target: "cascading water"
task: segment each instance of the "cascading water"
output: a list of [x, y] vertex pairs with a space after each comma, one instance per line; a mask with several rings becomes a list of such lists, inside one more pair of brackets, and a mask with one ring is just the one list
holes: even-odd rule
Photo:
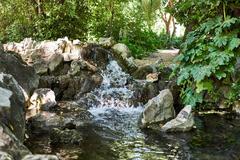
[[[178, 150], [178, 143], [172, 148], [172, 144], [164, 143], [163, 144], [168, 146], [161, 147], [157, 145], [147, 143], [145, 135], [142, 133], [138, 127], [138, 120], [140, 115], [143, 110], [143, 105], [139, 104], [134, 106], [131, 102], [131, 98], [133, 97], [133, 91], [129, 89], [130, 81], [131, 79], [129, 75], [123, 72], [121, 68], [116, 61], [112, 60], [107, 66], [105, 71], [102, 72], [103, 81], [101, 86], [97, 89], [90, 93], [91, 101], [89, 101], [90, 111], [94, 116], [95, 132], [103, 139], [110, 139], [114, 141], [107, 145], [109, 146], [108, 152], [113, 154], [113, 156], [104, 156], [100, 154], [99, 156], [103, 156], [102, 159], [133, 159], [137, 160], [148, 159], [171, 159], [178, 158], [181, 154]], [[87, 153], [86, 157], [91, 157], [92, 152], [88, 154]]]

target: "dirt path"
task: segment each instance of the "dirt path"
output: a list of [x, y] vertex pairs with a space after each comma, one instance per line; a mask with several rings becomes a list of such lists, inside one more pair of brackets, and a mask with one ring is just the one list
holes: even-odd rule
[[150, 55], [151, 56], [141, 59], [136, 59], [135, 62], [136, 62], [138, 66], [142, 66], [149, 65], [156, 63], [160, 61], [166, 66], [170, 65], [170, 63], [171, 65], [173, 60], [179, 53], [179, 49], [176, 49], [172, 50], [158, 50]]

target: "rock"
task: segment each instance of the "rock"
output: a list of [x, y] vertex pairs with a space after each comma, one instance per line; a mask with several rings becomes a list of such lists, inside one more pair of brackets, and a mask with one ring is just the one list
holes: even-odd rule
[[52, 41], [47, 40], [43, 41], [37, 44], [38, 45], [34, 48], [37, 49], [41, 49], [42, 51], [42, 56], [46, 57], [47, 58], [56, 53], [57, 53], [57, 52], [59, 48], [59, 44], [55, 41]]
[[150, 65], [146, 65], [141, 67], [140, 67], [132, 73], [132, 76], [136, 79], [145, 79], [147, 75], [153, 73], [154, 72], [154, 68]]
[[97, 67], [93, 65], [86, 61], [82, 60], [79, 60], [75, 61], [75, 60], [71, 62], [69, 72], [68, 70], [68, 74], [73, 75], [71, 76], [80, 75], [81, 71], [80, 73], [81, 70], [89, 71], [93, 72], [93, 73], [98, 71]]
[[5, 152], [0, 151], [0, 160], [14, 160], [12, 156]]
[[64, 53], [71, 53], [72, 46], [72, 42], [67, 38], [69, 37], [65, 37], [64, 39], [65, 43]]
[[175, 119], [173, 119], [168, 122], [162, 126], [161, 130], [165, 132], [176, 132], [178, 131], [183, 132], [188, 131], [192, 129], [194, 124], [194, 119], [192, 111], [192, 106], [190, 105], [188, 105], [182, 109]]
[[240, 100], [236, 101], [235, 101], [232, 109], [235, 113], [240, 114]]
[[13, 132], [20, 141], [23, 141], [24, 137], [25, 129], [25, 100], [24, 95], [21, 88], [16, 80], [12, 76], [8, 74], [0, 73], [0, 92], [2, 92], [0, 96], [2, 108], [1, 106], [0, 111], [0, 121], [4, 123], [10, 128], [11, 128]]
[[[44, 88], [51, 88], [55, 93], [57, 101], [58, 100], [68, 100], [73, 99], [78, 95], [82, 95], [86, 93], [91, 91], [97, 87], [101, 85], [102, 80], [102, 76], [100, 74], [96, 73], [93, 74], [83, 70], [84, 71], [75, 70], [78, 72], [69, 72], [70, 75], [50, 76], [43, 76], [41, 77], [39, 87]], [[79, 76], [72, 76], [72, 74], [74, 75], [74, 74]]]
[[25, 97], [27, 100], [31, 92], [38, 87], [39, 81], [39, 77], [36, 73], [34, 69], [31, 67], [26, 65], [20, 57], [14, 53], [7, 53], [0, 50], [0, 72], [1, 72], [12, 75], [16, 80], [23, 90]]
[[124, 59], [129, 58], [131, 55], [130, 51], [126, 45], [121, 43], [117, 43], [119, 44], [116, 44], [112, 47], [113, 51], [119, 55]]
[[59, 102], [57, 106], [49, 111], [42, 111], [39, 113], [33, 116], [28, 119], [28, 125], [31, 129], [31, 133], [36, 134], [51, 133], [53, 129], [54, 128], [63, 129], [67, 128], [72, 129], [80, 127], [90, 123], [93, 117], [92, 116], [85, 108], [85, 106], [83, 107], [79, 105], [75, 102], [63, 101], [64, 102]]
[[[12, 95], [13, 94], [12, 91], [11, 91], [7, 89], [1, 88], [0, 86], [0, 101], [1, 99], [0, 103], [0, 107], [7, 107], [10, 108], [11, 106], [10, 98]], [[1, 108], [0, 109], [1, 111]]]
[[58, 160], [57, 156], [53, 155], [44, 155], [38, 154], [36, 155], [27, 155], [21, 160]]
[[51, 142], [53, 144], [64, 144], [79, 145], [81, 144], [83, 140], [83, 136], [82, 136], [81, 132], [78, 131], [74, 129], [63, 129], [63, 130], [55, 128], [52, 132], [50, 136]]
[[175, 112], [173, 106], [173, 98], [172, 94], [169, 89], [165, 89], [160, 92], [159, 95], [149, 100], [147, 104], [145, 104], [145, 108], [143, 112], [143, 115], [141, 119], [141, 124], [143, 128], [152, 128], [151, 124], [158, 124], [163, 122], [174, 117], [175, 116]]
[[10, 130], [9, 128], [2, 123], [0, 121], [0, 155], [0, 159], [3, 158], [3, 160], [5, 160], [4, 158], [14, 159], [20, 159], [24, 156], [31, 153], [17, 138]]
[[51, 72], [52, 72], [56, 71], [59, 67], [60, 66], [63, 64], [63, 59], [64, 59], [62, 55], [60, 54], [53, 54], [49, 59], [48, 63], [48, 67], [50, 71]]
[[47, 88], [42, 88], [35, 90], [29, 101], [30, 101], [30, 105], [28, 109], [45, 110], [50, 110], [48, 109], [56, 105], [57, 103], [55, 99], [55, 94], [51, 89]]
[[129, 73], [132, 73], [136, 71], [137, 70], [137, 66], [135, 62], [133, 57], [131, 57], [131, 53], [130, 51], [126, 45], [121, 43], [117, 43], [119, 44], [115, 44], [112, 48], [113, 52], [114, 59], [115, 58], [123, 69]]
[[115, 43], [115, 42], [112, 37], [108, 37], [110, 38], [99, 38], [98, 43], [100, 45], [106, 48], [111, 48]]
[[33, 67], [38, 75], [43, 75], [48, 73], [48, 65], [45, 61], [41, 60], [38, 61], [33, 64]]
[[148, 82], [144, 81], [137, 81], [133, 84], [132, 89], [133, 91], [134, 89], [134, 98], [136, 102], [144, 103], [144, 104], [148, 102], [148, 100], [152, 99], [152, 98], [157, 96], [159, 93], [159, 91], [157, 83]]
[[154, 82], [158, 81], [158, 73], [151, 73], [146, 76], [146, 81], [150, 82]]

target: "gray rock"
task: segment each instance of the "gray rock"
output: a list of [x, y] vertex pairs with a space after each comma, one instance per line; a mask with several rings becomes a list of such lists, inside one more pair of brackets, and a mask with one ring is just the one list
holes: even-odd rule
[[129, 73], [132, 73], [136, 71], [137, 70], [137, 66], [135, 62], [133, 57], [131, 57], [131, 53], [130, 51], [126, 45], [121, 43], [117, 43], [119, 44], [115, 44], [112, 48], [113, 52], [114, 59], [115, 58], [123, 69]]
[[29, 125], [30, 127], [31, 125], [31, 132], [34, 133], [51, 133], [54, 128], [60, 128], [58, 129], [65, 128], [75, 128], [83, 126], [86, 124], [90, 123], [93, 117], [92, 117], [91, 113], [86, 110], [85, 107], [83, 107], [79, 105], [75, 102], [63, 101], [64, 102], [59, 102], [57, 106], [53, 109], [50, 111], [42, 111], [33, 116], [28, 119]]
[[130, 57], [131, 56], [131, 52], [130, 51], [126, 45], [121, 43], [117, 43], [119, 44], [116, 44], [112, 47], [113, 51], [119, 55], [124, 59], [126, 59]]
[[[7, 126], [0, 122], [0, 151], [3, 151], [1, 152], [0, 153], [0, 159], [3, 158], [3, 160], [12, 159], [20, 159], [24, 156], [31, 153], [17, 138], [10, 130]], [[7, 159], [4, 159], [5, 158]]]
[[[0, 73], [0, 92], [4, 91], [3, 92], [0, 97], [0, 101], [6, 106], [0, 109], [0, 121], [4, 123], [10, 128], [14, 131], [13, 132], [21, 142], [24, 138], [25, 128], [25, 100], [24, 95], [21, 88], [16, 80], [12, 76], [8, 74]], [[11, 96], [10, 97], [10, 98], [7, 97]], [[10, 106], [9, 104], [10, 101]]]
[[6, 53], [0, 50], [0, 72], [7, 73], [5, 74], [10, 74], [15, 78], [18, 83], [22, 88], [24, 91], [25, 98], [27, 99], [31, 92], [38, 87], [39, 81], [39, 77], [36, 73], [34, 69], [31, 67], [26, 65], [19, 56], [14, 53]]
[[21, 160], [58, 160], [57, 156], [53, 155], [44, 155], [38, 154], [36, 155], [27, 155]]
[[0, 160], [14, 160], [12, 156], [5, 152], [0, 151]]
[[10, 98], [12, 95], [13, 94], [12, 91], [8, 90], [9, 89], [5, 89], [1, 87], [0, 88], [0, 107], [6, 107], [10, 108], [11, 106]]
[[51, 142], [53, 144], [64, 144], [79, 145], [81, 144], [83, 140], [83, 136], [81, 132], [80, 132], [75, 129], [60, 129], [54, 128], [50, 136]]
[[48, 64], [44, 61], [40, 60], [36, 62], [33, 64], [33, 66], [35, 70], [38, 75], [43, 75], [48, 73]]
[[[39, 87], [44, 88], [51, 88], [55, 93], [57, 101], [58, 100], [71, 100], [78, 95], [83, 95], [83, 94], [91, 91], [100, 85], [102, 81], [102, 77], [100, 74], [96, 73], [93, 74], [88, 71], [81, 70], [79, 73], [77, 69], [77, 72], [73, 73], [71, 71], [68, 75], [54, 76], [42, 76], [40, 80], [40, 84]], [[72, 74], [76, 74], [76, 76], [73, 76], [69, 75], [70, 73]]]
[[175, 119], [173, 119], [162, 126], [161, 130], [165, 132], [175, 132], [179, 131], [183, 132], [188, 131], [192, 129], [194, 124], [194, 119], [192, 111], [192, 106], [190, 105], [188, 105], [182, 109]]
[[143, 112], [143, 117], [142, 115], [141, 121], [142, 127], [147, 128], [152, 128], [151, 125], [154, 124], [159, 124], [165, 121], [174, 117], [175, 116], [175, 112], [173, 106], [173, 98], [172, 94], [169, 89], [165, 89], [160, 92], [159, 95], [149, 100], [147, 104], [145, 104], [145, 108]]
[[142, 66], [137, 69], [132, 75], [134, 78], [139, 79], [145, 79], [147, 75], [154, 72], [154, 70], [151, 65], [144, 65], [146, 66]]
[[48, 65], [50, 72], [52, 72], [56, 71], [59, 67], [60, 66], [63, 64], [63, 56], [60, 54], [54, 54], [49, 58]]

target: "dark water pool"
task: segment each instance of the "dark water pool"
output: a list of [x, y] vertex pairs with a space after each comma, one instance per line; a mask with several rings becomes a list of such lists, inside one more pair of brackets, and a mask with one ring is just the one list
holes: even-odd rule
[[197, 129], [187, 133], [161, 133], [150, 131], [143, 131], [138, 129], [137, 120], [141, 112], [141, 108], [122, 110], [106, 109], [94, 109], [90, 110], [95, 116], [94, 123], [77, 130], [82, 133], [83, 137], [82, 143], [78, 145], [72, 145], [64, 144], [58, 145], [50, 143], [50, 138], [46, 135], [31, 136], [26, 144], [33, 153], [56, 154], [60, 159], [69, 160], [73, 159], [86, 160], [240, 160], [240, 118], [230, 115], [221, 116], [217, 115], [210, 115], [198, 116], [196, 119], [196, 123]]

